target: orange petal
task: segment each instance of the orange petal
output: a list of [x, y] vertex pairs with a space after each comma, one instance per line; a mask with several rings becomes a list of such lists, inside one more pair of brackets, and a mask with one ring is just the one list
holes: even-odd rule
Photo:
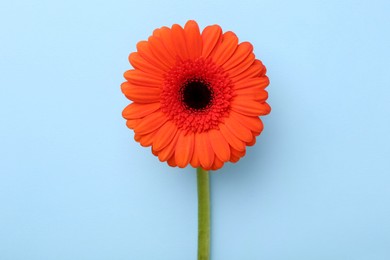
[[249, 88], [238, 89], [234, 91], [234, 95], [239, 96], [239, 97], [252, 100], [262, 102], [268, 99], [268, 92], [263, 89], [262, 87], [258, 86], [257, 87]]
[[230, 114], [230, 116], [234, 118], [235, 120], [239, 122], [247, 128], [251, 130], [253, 132], [259, 133], [263, 130], [263, 126], [262, 122], [259, 117], [255, 116], [245, 116], [235, 112], [236, 111], [231, 111]]
[[153, 113], [141, 119], [140, 120], [139, 124], [135, 127], [134, 131], [139, 134], [143, 135], [157, 130], [160, 127], [168, 120], [164, 113], [159, 110], [159, 111]]
[[162, 28], [158, 28], [154, 30], [152, 34], [153, 36], [161, 38], [162, 30]]
[[164, 71], [157, 67], [153, 65], [147, 61], [137, 52], [134, 52], [129, 55], [129, 61], [130, 63], [135, 69], [140, 70], [146, 73], [150, 74], [154, 74], [156, 78], [157, 77], [162, 78]]
[[176, 132], [171, 142], [164, 148], [158, 153], [158, 157], [161, 162], [166, 161], [173, 156], [174, 159], [174, 154], [176, 145], [178, 138], [179, 135], [178, 132]]
[[210, 142], [213, 149], [217, 157], [224, 162], [228, 161], [230, 157], [230, 148], [228, 143], [219, 130], [213, 129], [208, 132]]
[[231, 104], [231, 109], [234, 111], [239, 113], [243, 115], [252, 116], [256, 116], [265, 115], [269, 114], [271, 109], [269, 105], [268, 104], [264, 102], [262, 103], [248, 99], [242, 98], [241, 98], [237, 96], [232, 99]]
[[234, 149], [232, 149], [231, 154], [231, 156], [230, 161], [234, 163], [236, 162], [246, 154], [246, 150], [240, 151], [238, 151]]
[[232, 163], [235, 163], [239, 161], [240, 157], [236, 156], [238, 155], [232, 154], [230, 160]]
[[151, 150], [152, 154], [156, 156], [157, 158], [158, 154], [158, 151], [154, 151], [151, 147]]
[[247, 146], [253, 146], [256, 142], [256, 136], [253, 136], [252, 141], [246, 143]]
[[199, 159], [201, 165], [205, 170], [209, 170], [213, 164], [214, 162], [214, 152], [209, 140], [207, 132], [202, 132], [204, 133], [199, 133], [195, 134], [195, 146], [196, 146], [195, 150], [197, 151], [197, 155]]
[[166, 49], [169, 53], [174, 59], [176, 62], [178, 56], [175, 49], [174, 45], [172, 41], [172, 35], [171, 37], [172, 32], [170, 28], [166, 27], [163, 27], [159, 29], [158, 37], [160, 38]]
[[263, 129], [263, 124], [260, 118], [261, 125], [261, 129], [262, 129], [260, 132], [256, 132], [252, 131], [253, 135], [255, 136], [259, 136], [261, 133]]
[[199, 29], [198, 25], [195, 21], [191, 20], [189, 20], [185, 25], [184, 29], [186, 36], [187, 49], [189, 53], [189, 55], [191, 59], [195, 59], [201, 56], [202, 52], [202, 40]]
[[[154, 138], [156, 134], [156, 131], [143, 135], [139, 135], [139, 137], [137, 141], [142, 145], [140, 146], [146, 147], [151, 146], [153, 142]], [[137, 133], [134, 135], [138, 135]]]
[[127, 98], [136, 102], [142, 103], [146, 103], [159, 102], [160, 98], [161, 90], [157, 88], [147, 87], [137, 86], [132, 84], [128, 82], [125, 82], [121, 84], [121, 89]]
[[262, 66], [262, 68], [261, 73], [260, 71], [258, 76], [264, 76], [266, 73], [267, 69], [266, 68], [260, 60], [258, 60], [258, 64], [259, 62]]
[[228, 70], [227, 71], [230, 77], [236, 77], [240, 75], [242, 73], [250, 68], [253, 64], [255, 60], [255, 55], [252, 53], [250, 53], [241, 63], [234, 67]]
[[134, 140], [137, 142], [139, 142], [141, 137], [142, 136], [138, 134], [134, 134]]
[[216, 25], [210, 25], [212, 26], [208, 26], [203, 30], [202, 35], [203, 47], [202, 51], [202, 55], [205, 59], [206, 58], [211, 54], [215, 47], [215, 46], [219, 44], [222, 38], [222, 30], [220, 26]]
[[235, 83], [240, 81], [244, 79], [253, 78], [259, 76], [262, 72], [264, 68], [263, 64], [258, 60], [255, 60], [251, 66], [248, 69], [241, 73], [236, 76], [232, 77], [232, 81]]
[[214, 163], [211, 168], [211, 170], [215, 171], [223, 167], [224, 163], [225, 162], [221, 161], [218, 157], [215, 157]]
[[167, 161], [168, 165], [172, 167], [174, 167], [178, 166], [175, 160], [175, 156], [174, 155], [170, 157]]
[[224, 122], [227, 128], [237, 137], [241, 140], [245, 142], [250, 142], [252, 139], [252, 134], [250, 130], [242, 125], [240, 122], [233, 117], [227, 117]]
[[227, 128], [225, 124], [221, 123], [219, 126], [221, 133], [224, 137], [231, 147], [237, 150], [241, 151], [245, 150], [245, 143], [237, 137]]
[[220, 45], [218, 46], [217, 47], [215, 52], [212, 58], [216, 64], [221, 66], [222, 65], [232, 56], [236, 49], [238, 45], [238, 39], [236, 35], [232, 32], [228, 31], [229, 32], [224, 33], [222, 37], [222, 41]]
[[163, 83], [163, 79], [155, 76], [155, 75], [143, 72], [144, 71], [136, 70], [129, 70], [124, 73], [124, 75], [125, 79], [134, 84], [144, 86], [148, 86], [152, 87], [159, 88], [161, 87]]
[[165, 47], [162, 41], [157, 37], [152, 36], [150, 37], [149, 37], [148, 41], [150, 45], [150, 49], [153, 53], [155, 57], [163, 63], [169, 68], [171, 68], [175, 63], [176, 62], [174, 56], [171, 56]]
[[248, 42], [243, 42], [239, 44], [234, 53], [230, 58], [230, 59], [225, 62], [222, 67], [223, 67], [225, 71], [229, 70], [241, 64], [245, 59], [247, 57], [251, 54], [253, 50], [253, 45]]
[[126, 123], [127, 127], [131, 129], [134, 129], [138, 123], [139, 121], [139, 119], [135, 119], [133, 120], [127, 120]]
[[198, 152], [196, 149], [197, 147], [195, 143], [195, 135], [194, 137], [194, 148], [193, 155], [191, 159], [190, 163], [192, 167], [197, 168], [201, 166], [200, 164]]
[[123, 110], [122, 115], [124, 118], [129, 119], [135, 119], [142, 118], [154, 112], [160, 108], [160, 103], [156, 102], [157, 103], [149, 103], [145, 104], [137, 103], [133, 103], [129, 105]]
[[155, 141], [153, 144], [153, 150], [158, 151], [162, 150], [164, 148], [171, 142], [175, 135], [177, 131], [177, 128], [175, 124], [171, 121], [167, 121], [157, 132]]
[[271, 108], [268, 103], [264, 102], [263, 104], [262, 102], [262, 110], [260, 114], [261, 115], [266, 115], [270, 113], [271, 112]]
[[172, 26], [171, 33], [172, 31], [171, 35], [172, 41], [175, 48], [176, 52], [181, 59], [184, 60], [188, 59], [189, 57], [187, 50], [186, 43], [185, 34], [184, 30], [180, 25], [176, 24], [175, 24]]
[[269, 84], [269, 80], [267, 76], [261, 76], [263, 77], [258, 77], [247, 79], [245, 79], [236, 83], [235, 82], [234, 88], [235, 90], [249, 88], [262, 88], [262, 89], [266, 88]]
[[152, 64], [160, 69], [160, 70], [167, 71], [169, 70], [169, 67], [158, 59], [153, 53], [151, 50], [151, 48], [150, 44], [146, 41], [141, 41], [137, 43], [137, 50], [140, 55], [146, 60]]
[[195, 133], [191, 132], [187, 134], [186, 135], [184, 131], [179, 131], [181, 132], [179, 136], [179, 138], [176, 145], [175, 156], [175, 160], [177, 164], [180, 168], [183, 168], [188, 165], [190, 161], [193, 154], [194, 140], [194, 134]]

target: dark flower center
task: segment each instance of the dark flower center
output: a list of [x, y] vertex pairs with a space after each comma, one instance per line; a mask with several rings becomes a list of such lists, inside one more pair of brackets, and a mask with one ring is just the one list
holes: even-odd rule
[[202, 110], [210, 106], [212, 99], [213, 95], [212, 91], [209, 86], [210, 85], [202, 80], [196, 79], [192, 79], [194, 80], [187, 81], [183, 86], [181, 90], [182, 92], [182, 100], [186, 106], [187, 107], [191, 109], [198, 110]]

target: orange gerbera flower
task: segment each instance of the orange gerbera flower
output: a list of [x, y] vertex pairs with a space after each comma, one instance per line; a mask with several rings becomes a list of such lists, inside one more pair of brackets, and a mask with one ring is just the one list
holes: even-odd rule
[[127, 126], [135, 131], [134, 139], [144, 146], [151, 146], [153, 154], [161, 161], [167, 161], [170, 166], [186, 167], [189, 163], [194, 167], [201, 167], [206, 170], [215, 170], [221, 168], [226, 161], [236, 162], [245, 155], [246, 146], [252, 146], [263, 129], [263, 125], [259, 117], [270, 113], [270, 106], [265, 102], [268, 96], [265, 88], [269, 83], [265, 67], [260, 60], [255, 59], [252, 45], [248, 42], [239, 43], [236, 35], [230, 31], [223, 33], [219, 25], [207, 26], [201, 33], [196, 21], [188, 21], [184, 27], [174, 24], [172, 28], [164, 27], [155, 30], [147, 41], [142, 41], [137, 44], [137, 52], [130, 53], [129, 60], [134, 69], [125, 72], [124, 76], [127, 81], [121, 84], [122, 93], [133, 102], [124, 109], [123, 116], [127, 121]]

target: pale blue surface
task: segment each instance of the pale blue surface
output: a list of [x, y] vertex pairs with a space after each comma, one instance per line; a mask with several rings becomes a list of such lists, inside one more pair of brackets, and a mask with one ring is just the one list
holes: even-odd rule
[[130, 67], [126, 59], [139, 40], [146, 39], [156, 27], [197, 19], [201, 27], [218, 22], [226, 30], [233, 30], [244, 41], [251, 41], [255, 47], [255, 54], [266, 64], [271, 82], [269, 89], [272, 114], [264, 119], [265, 129], [256, 146], [249, 149], [246, 157], [234, 166], [230, 164], [212, 177], [212, 260], [386, 260], [390, 259], [390, 17], [390, 2], [386, 0], [358, 1], [240, 1], [191, 1], [119, 1], [8, 1], [0, 2], [0, 260], [101, 260], [156, 259], [179, 260], [195, 259], [197, 228], [196, 181], [193, 169], [173, 169], [159, 162], [149, 151], [136, 143], [120, 115], [127, 102], [119, 89], [123, 72]]

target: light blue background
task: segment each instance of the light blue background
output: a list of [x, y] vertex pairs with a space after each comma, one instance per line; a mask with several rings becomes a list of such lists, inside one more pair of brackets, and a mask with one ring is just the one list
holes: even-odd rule
[[235, 165], [229, 164], [211, 177], [212, 201], [212, 260], [314, 260], [390, 260], [390, 18], [390, 2], [386, 0], [348, 1], [327, 0], [263, 1], [114, 1], [23, 1], [13, 0], [0, 2], [0, 260], [61, 260], [196, 259], [197, 222], [196, 178], [193, 169], [174, 169], [160, 163], [151, 153], [133, 140], [133, 133], [126, 128], [121, 112], [128, 102], [119, 90], [123, 72], [130, 68], [127, 57], [139, 40], [146, 39], [156, 27], [177, 23], [184, 24], [187, 19], [196, 19], [202, 27], [216, 23], [238, 35], [241, 41], [251, 41], [255, 47], [255, 54], [266, 64], [271, 82], [269, 91], [272, 114], [264, 119], [265, 129], [255, 146], [248, 149], [247, 156]]

